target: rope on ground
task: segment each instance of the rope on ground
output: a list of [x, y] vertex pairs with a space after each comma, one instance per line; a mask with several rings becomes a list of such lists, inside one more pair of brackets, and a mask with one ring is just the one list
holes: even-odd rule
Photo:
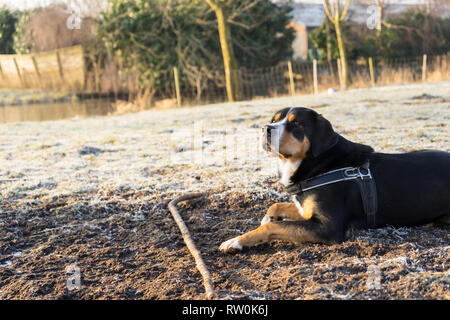
[[176, 206], [179, 202], [193, 199], [201, 197], [207, 194], [205, 193], [188, 193], [176, 198], [170, 202], [168, 206], [171, 213], [180, 230], [183, 237], [185, 243], [195, 260], [196, 266], [203, 278], [206, 295], [207, 298], [210, 299], [214, 298], [214, 291], [211, 276], [201, 256], [200, 252], [195, 245], [191, 237], [188, 229], [186, 225], [178, 212]]

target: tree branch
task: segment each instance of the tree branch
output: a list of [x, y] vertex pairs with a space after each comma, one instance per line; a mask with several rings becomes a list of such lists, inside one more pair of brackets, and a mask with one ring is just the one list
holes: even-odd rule
[[180, 215], [176, 207], [177, 203], [183, 201], [189, 200], [201, 197], [205, 195], [205, 193], [187, 193], [171, 201], [168, 206], [171, 213], [175, 221], [179, 228], [182, 235], [184, 241], [190, 252], [194, 258], [196, 266], [203, 278], [206, 296], [208, 299], [212, 299], [215, 295], [215, 293], [211, 276], [202, 258], [200, 253], [191, 237], [188, 229], [186, 225]]
[[334, 24], [335, 22], [330, 13], [330, 7], [329, 0], [323, 0], [323, 4], [324, 10], [326, 14], [326, 15], [330, 21]]
[[[339, 21], [343, 21], [346, 15], [350, 5], [351, 1], [352, 0], [347, 0], [341, 15], [339, 19], [341, 20]], [[340, 0], [335, 0], [338, 1]]]

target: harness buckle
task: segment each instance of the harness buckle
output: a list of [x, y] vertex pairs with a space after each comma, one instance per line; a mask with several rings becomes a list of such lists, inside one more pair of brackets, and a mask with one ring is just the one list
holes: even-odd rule
[[348, 168], [346, 169], [345, 169], [344, 173], [347, 179], [348, 178], [354, 178], [360, 176], [360, 175], [357, 168]]
[[348, 178], [361, 178], [362, 180], [367, 179], [372, 179], [372, 177], [371, 172], [369, 168], [359, 167], [357, 168], [349, 168], [344, 171], [345, 176]]
[[371, 172], [369, 168], [359, 167], [357, 169], [359, 176], [363, 181], [365, 178], [372, 179], [372, 177]]

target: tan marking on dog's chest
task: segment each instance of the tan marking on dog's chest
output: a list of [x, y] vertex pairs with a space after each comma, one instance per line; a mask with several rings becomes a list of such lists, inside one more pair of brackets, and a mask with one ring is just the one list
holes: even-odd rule
[[315, 198], [317, 198], [313, 195], [314, 196], [308, 196], [302, 203], [303, 212], [303, 216], [305, 219], [309, 219], [312, 217], [317, 206], [317, 204]]
[[310, 196], [307, 196], [301, 203], [297, 200], [294, 197], [294, 202], [298, 208], [299, 213], [301, 214], [304, 219], [309, 220], [313, 215], [317, 207], [316, 198], [315, 194]]

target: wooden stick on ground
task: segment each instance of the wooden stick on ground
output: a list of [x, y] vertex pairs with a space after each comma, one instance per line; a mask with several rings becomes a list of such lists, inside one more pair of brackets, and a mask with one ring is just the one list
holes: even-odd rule
[[214, 291], [210, 274], [202, 258], [200, 252], [195, 245], [191, 237], [188, 229], [186, 225], [178, 212], [176, 206], [179, 202], [193, 199], [201, 197], [207, 194], [205, 193], [188, 193], [176, 198], [170, 202], [168, 206], [171, 213], [180, 230], [183, 237], [185, 243], [195, 260], [197, 268], [202, 275], [206, 292], [206, 297], [211, 300], [214, 296]]

